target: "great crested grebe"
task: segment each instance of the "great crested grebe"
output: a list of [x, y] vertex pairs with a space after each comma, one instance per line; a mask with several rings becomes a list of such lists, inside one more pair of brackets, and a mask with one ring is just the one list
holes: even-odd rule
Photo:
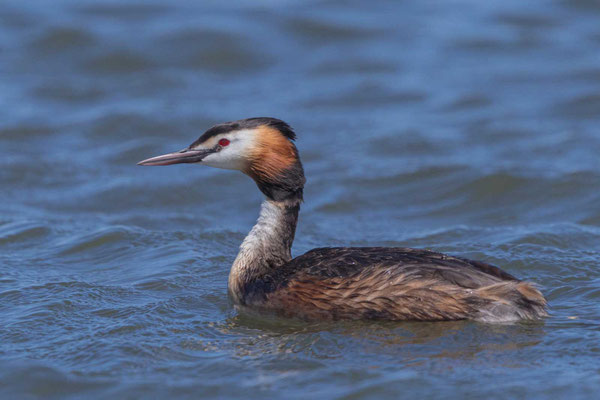
[[228, 282], [229, 295], [237, 306], [308, 319], [366, 319], [435, 321], [468, 319], [489, 322], [532, 320], [547, 316], [545, 298], [533, 284], [518, 279], [497, 267], [481, 262], [446, 255], [426, 250], [406, 248], [358, 247], [318, 248], [292, 259], [291, 253], [305, 181], [303, 169], [294, 141], [295, 133], [288, 124], [276, 118], [249, 118], [213, 126], [188, 147], [180, 151], [147, 159], [137, 164], [148, 166], [194, 163], [220, 168], [239, 170], [251, 177], [265, 196], [257, 223], [244, 240], [230, 271]]

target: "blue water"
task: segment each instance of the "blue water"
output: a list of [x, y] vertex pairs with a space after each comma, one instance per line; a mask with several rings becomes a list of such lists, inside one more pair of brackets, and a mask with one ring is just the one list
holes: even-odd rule
[[[0, 8], [0, 398], [337, 398], [342, 399], [453, 398], [595, 398], [600, 388], [600, 12], [598, 1], [557, 1], [337, 2], [333, 1], [191, 2], [58, 0], [54, 2], [3, 0]], [[493, 325], [464, 322], [430, 323], [311, 323], [237, 314], [226, 296], [227, 275], [239, 245], [257, 217], [261, 196], [250, 179], [238, 173], [186, 165], [150, 169], [135, 166], [140, 159], [185, 147], [214, 123], [253, 116], [274, 116], [289, 122], [298, 132], [297, 144], [309, 179], [293, 254], [326, 245], [377, 245], [427, 248], [493, 263], [519, 277], [538, 283], [550, 302], [551, 317], [543, 322]]]

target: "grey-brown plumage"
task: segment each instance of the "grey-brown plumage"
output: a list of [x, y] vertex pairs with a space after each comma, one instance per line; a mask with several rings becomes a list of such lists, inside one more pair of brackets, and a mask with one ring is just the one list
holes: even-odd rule
[[483, 321], [508, 321], [522, 319], [536, 319], [545, 315], [545, 300], [538, 290], [529, 283], [520, 281], [511, 275], [492, 265], [424, 250], [401, 248], [368, 247], [364, 248], [325, 248], [315, 249], [284, 264], [248, 285], [245, 298], [249, 306], [271, 309], [285, 315], [311, 319], [374, 319], [397, 320], [449, 320], [472, 319]]
[[168, 165], [176, 163], [196, 163], [223, 168], [238, 169], [250, 176], [265, 195], [259, 219], [242, 244], [229, 274], [228, 292], [236, 305], [304, 319], [369, 319], [434, 321], [469, 319], [491, 322], [539, 319], [547, 315], [545, 298], [533, 284], [520, 280], [492, 265], [424, 250], [405, 248], [366, 247], [362, 248], [318, 248], [292, 259], [291, 252], [305, 180], [302, 164], [294, 143], [295, 133], [285, 122], [272, 118], [252, 118], [217, 125], [207, 131], [189, 147], [177, 153], [172, 153], [142, 161], [140, 165]]

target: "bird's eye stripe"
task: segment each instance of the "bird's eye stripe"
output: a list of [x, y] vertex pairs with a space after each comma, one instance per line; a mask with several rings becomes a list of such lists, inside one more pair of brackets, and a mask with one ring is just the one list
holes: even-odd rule
[[218, 142], [220, 146], [224, 147], [229, 145], [230, 143], [231, 142], [227, 139], [225, 138], [221, 139], [220, 138], [219, 142]]

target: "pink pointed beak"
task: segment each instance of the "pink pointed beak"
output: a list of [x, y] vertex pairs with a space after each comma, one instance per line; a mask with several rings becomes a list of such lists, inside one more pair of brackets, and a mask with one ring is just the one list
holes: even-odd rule
[[160, 166], [184, 163], [194, 163], [201, 162], [203, 158], [216, 151], [212, 149], [203, 149], [199, 150], [183, 149], [182, 151], [162, 155], [146, 159], [137, 163], [137, 165], [146, 166]]

